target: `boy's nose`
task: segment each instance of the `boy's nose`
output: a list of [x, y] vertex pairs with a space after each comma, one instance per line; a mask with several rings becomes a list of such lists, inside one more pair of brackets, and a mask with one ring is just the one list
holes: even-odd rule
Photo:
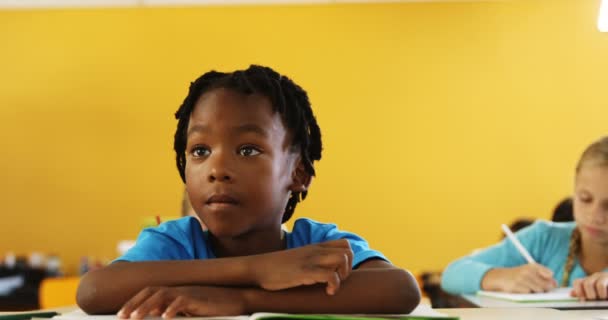
[[208, 177], [208, 181], [211, 182], [228, 182], [232, 180], [231, 176], [228, 174], [221, 173], [214, 170], [212, 170], [209, 175]]
[[229, 182], [233, 181], [233, 175], [230, 170], [228, 165], [229, 159], [220, 152], [215, 153], [217, 154], [212, 155], [209, 160], [210, 164], [210, 170], [208, 174], [208, 182]]

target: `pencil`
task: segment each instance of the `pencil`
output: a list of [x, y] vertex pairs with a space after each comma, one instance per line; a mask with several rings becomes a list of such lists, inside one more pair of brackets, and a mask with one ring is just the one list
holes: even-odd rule
[[501, 227], [503, 231], [508, 238], [514, 245], [521, 254], [527, 261], [527, 262], [531, 264], [535, 264], [536, 262], [531, 256], [529, 253], [521, 243], [514, 235], [507, 225], [503, 224], [502, 223]]

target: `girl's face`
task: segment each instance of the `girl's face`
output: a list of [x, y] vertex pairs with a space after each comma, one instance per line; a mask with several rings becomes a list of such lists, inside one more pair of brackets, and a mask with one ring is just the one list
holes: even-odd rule
[[574, 216], [583, 238], [583, 239], [608, 245], [608, 166], [604, 166], [592, 163], [586, 164], [584, 163], [576, 176], [573, 202], [574, 206]]

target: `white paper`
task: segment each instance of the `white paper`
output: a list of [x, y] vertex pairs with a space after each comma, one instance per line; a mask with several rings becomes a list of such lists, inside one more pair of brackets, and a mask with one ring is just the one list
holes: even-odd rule
[[572, 288], [563, 287], [565, 288], [559, 288], [543, 293], [532, 293], [528, 294], [510, 293], [487, 291], [481, 291], [477, 292], [477, 296], [489, 297], [499, 299], [512, 301], [517, 302], [542, 302], [565, 301], [575, 301], [579, 300], [575, 297], [572, 297], [571, 294]]

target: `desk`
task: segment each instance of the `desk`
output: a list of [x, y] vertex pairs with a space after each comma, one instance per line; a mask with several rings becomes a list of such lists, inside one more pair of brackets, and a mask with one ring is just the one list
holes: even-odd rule
[[[547, 308], [511, 308], [453, 308], [433, 309], [439, 312], [451, 316], [456, 316], [463, 320], [591, 320], [596, 316], [608, 316], [608, 310], [572, 310], [566, 311]], [[71, 312], [78, 309], [76, 306], [69, 306], [69, 307], [46, 309], [48, 310], [36, 310], [39, 311], [55, 311], [59, 313]], [[0, 315], [5, 314], [10, 314], [7, 312], [0, 312]]]
[[608, 301], [591, 301], [579, 302], [575, 301], [553, 302], [543, 302], [527, 303], [515, 302], [491, 298], [489, 297], [473, 295], [462, 295], [461, 297], [476, 306], [484, 308], [553, 308], [563, 310], [571, 310], [602, 309], [608, 309]]
[[565, 314], [571, 318], [568, 319], [581, 319], [590, 320], [595, 318], [593, 317], [600, 317], [598, 316], [608, 317], [608, 310], [573, 310], [571, 311], [561, 311]]
[[434, 309], [437, 311], [452, 316], [456, 316], [460, 318], [460, 320], [580, 320], [590, 320], [593, 315], [591, 314], [587, 316], [585, 315], [569, 314], [573, 311], [562, 311], [554, 309], [544, 308], [448, 308], [444, 309]]

